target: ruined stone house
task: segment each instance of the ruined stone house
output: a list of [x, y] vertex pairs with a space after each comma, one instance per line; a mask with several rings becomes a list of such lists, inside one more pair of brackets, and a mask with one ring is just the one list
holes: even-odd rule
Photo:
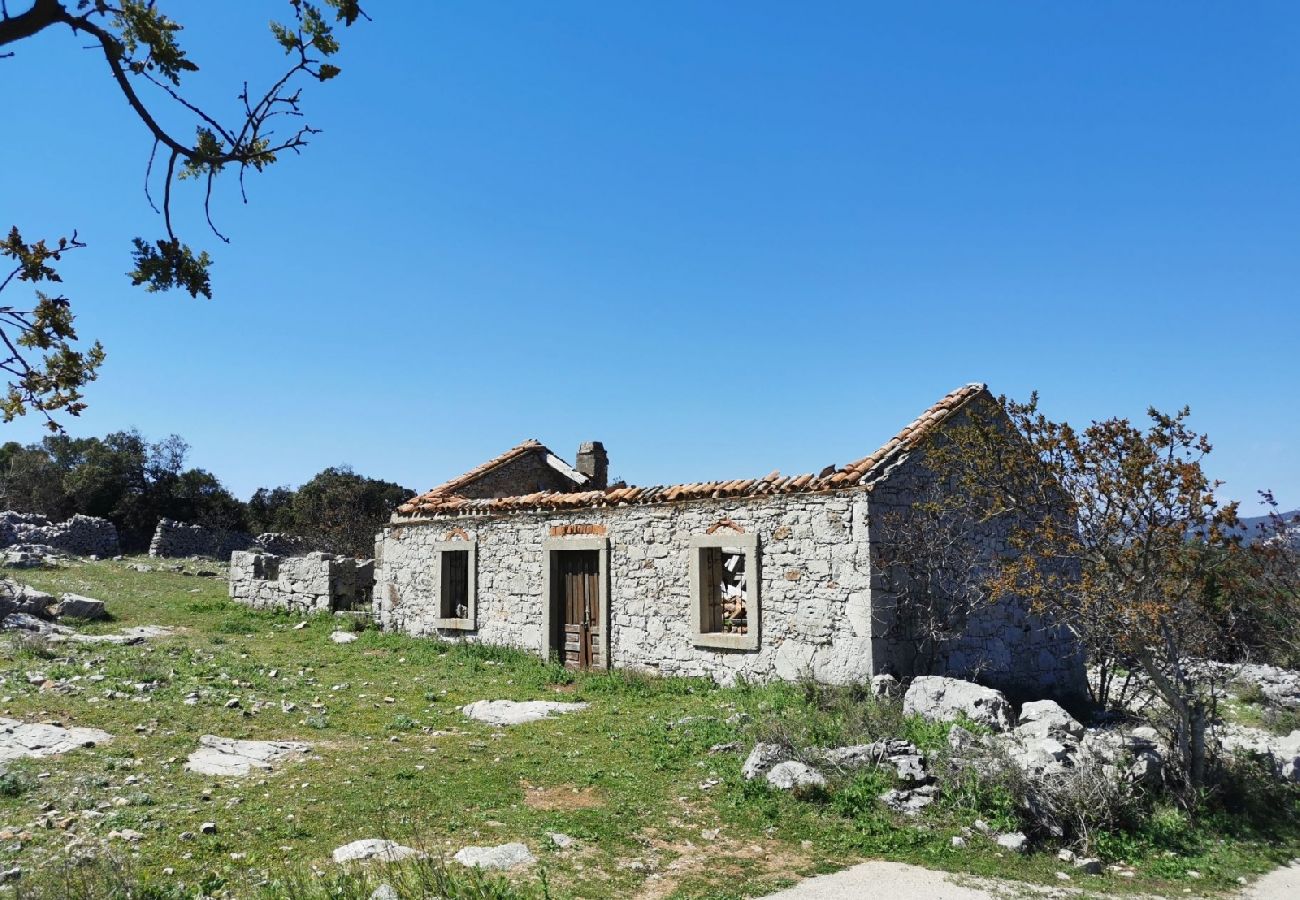
[[[608, 485], [608, 458], [601, 443], [583, 444], [572, 467], [538, 441], [528, 441], [401, 505], [377, 540], [373, 609], [383, 628], [447, 639], [506, 645], [560, 658], [570, 667], [623, 667], [674, 675], [710, 676], [718, 681], [792, 679], [806, 675], [831, 683], [857, 682], [885, 672], [908, 674], [907, 640], [885, 625], [892, 602], [874, 565], [882, 515], [910, 504], [927, 477], [921, 445], [972, 405], [996, 403], [983, 385], [973, 383], [948, 394], [878, 450], [851, 463], [812, 474], [650, 487]], [[1082, 690], [1083, 657], [1068, 633], [1016, 603], [1004, 601], [972, 618], [932, 667], [1027, 695], [1078, 693]]]

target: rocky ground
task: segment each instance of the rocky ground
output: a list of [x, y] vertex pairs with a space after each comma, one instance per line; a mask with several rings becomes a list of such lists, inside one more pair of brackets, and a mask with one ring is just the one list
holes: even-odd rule
[[[798, 685], [720, 689], [702, 681], [572, 673], [511, 651], [463, 647], [355, 628], [351, 621], [257, 613], [230, 603], [206, 564], [124, 559], [25, 569], [1, 592], [15, 617], [0, 639], [0, 891], [69, 897], [125, 879], [158, 897], [227, 896], [383, 896], [532, 896], [544, 875], [554, 897], [738, 897], [762, 895], [795, 880], [873, 856], [1054, 887], [1062, 874], [1092, 892], [1139, 891], [1174, 896], [1230, 890], [1300, 851], [1300, 833], [1186, 836], [1176, 853], [1163, 846], [1119, 847], [1104, 857], [1066, 857], [1007, 826], [1010, 820], [936, 789], [939, 760], [997, 747], [1031, 772], [1053, 772], [1095, 755], [1137, 783], [1159, 772], [1159, 739], [1132, 728], [1086, 729], [1053, 703], [1015, 707], [971, 684], [920, 681], [904, 696], [885, 679], [874, 686], [887, 702], [909, 707], [904, 733], [820, 745], [818, 753], [792, 757], [782, 745], [763, 746], [762, 724], [809, 716], [809, 702]], [[103, 600], [103, 617], [59, 616], [64, 604]], [[970, 723], [964, 730], [929, 723], [955, 714]], [[1276, 736], [1262, 716], [1238, 725]], [[484, 871], [506, 882], [466, 882]]]

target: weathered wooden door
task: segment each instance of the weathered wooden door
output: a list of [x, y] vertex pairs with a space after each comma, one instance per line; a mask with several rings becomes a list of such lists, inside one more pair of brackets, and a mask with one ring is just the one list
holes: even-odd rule
[[556, 588], [561, 594], [556, 605], [563, 608], [562, 658], [567, 668], [584, 669], [604, 664], [600, 657], [600, 611], [599, 552], [595, 550], [573, 550], [558, 552]]

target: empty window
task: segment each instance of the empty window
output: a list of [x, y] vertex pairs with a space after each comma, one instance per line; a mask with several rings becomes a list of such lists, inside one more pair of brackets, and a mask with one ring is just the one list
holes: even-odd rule
[[468, 617], [468, 566], [469, 552], [465, 550], [444, 551], [441, 556], [440, 618], [449, 619], [464, 619]]
[[449, 541], [435, 544], [434, 591], [436, 602], [436, 617], [433, 624], [436, 628], [449, 629], [472, 630], [476, 627], [476, 545], [473, 541]]
[[755, 535], [739, 534], [718, 534], [694, 537], [691, 542], [691, 585], [696, 617], [695, 640], [696, 645], [735, 649], [757, 649], [759, 636], [759, 582], [757, 540]]

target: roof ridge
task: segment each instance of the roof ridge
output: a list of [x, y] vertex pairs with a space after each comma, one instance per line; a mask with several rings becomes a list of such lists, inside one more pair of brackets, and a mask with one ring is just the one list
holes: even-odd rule
[[461, 487], [494, 469], [537, 449], [543, 449], [554, 455], [552, 451], [535, 438], [528, 438], [508, 450], [433, 488], [418, 496], [408, 503], [438, 496], [445, 496], [454, 494], [455, 489]]
[[630, 486], [566, 493], [546, 491], [521, 496], [472, 499], [454, 495], [455, 487], [535, 448], [545, 446], [532, 439], [448, 482], [399, 506], [394, 518], [467, 512], [483, 513], [588, 507], [611, 503], [640, 505], [700, 499], [804, 493], [846, 489], [862, 485], [879, 469], [910, 448], [987, 389], [985, 382], [971, 382], [950, 392], [927, 409], [874, 452], [826, 475], [804, 474], [771, 478], [736, 479], [651, 486]]

